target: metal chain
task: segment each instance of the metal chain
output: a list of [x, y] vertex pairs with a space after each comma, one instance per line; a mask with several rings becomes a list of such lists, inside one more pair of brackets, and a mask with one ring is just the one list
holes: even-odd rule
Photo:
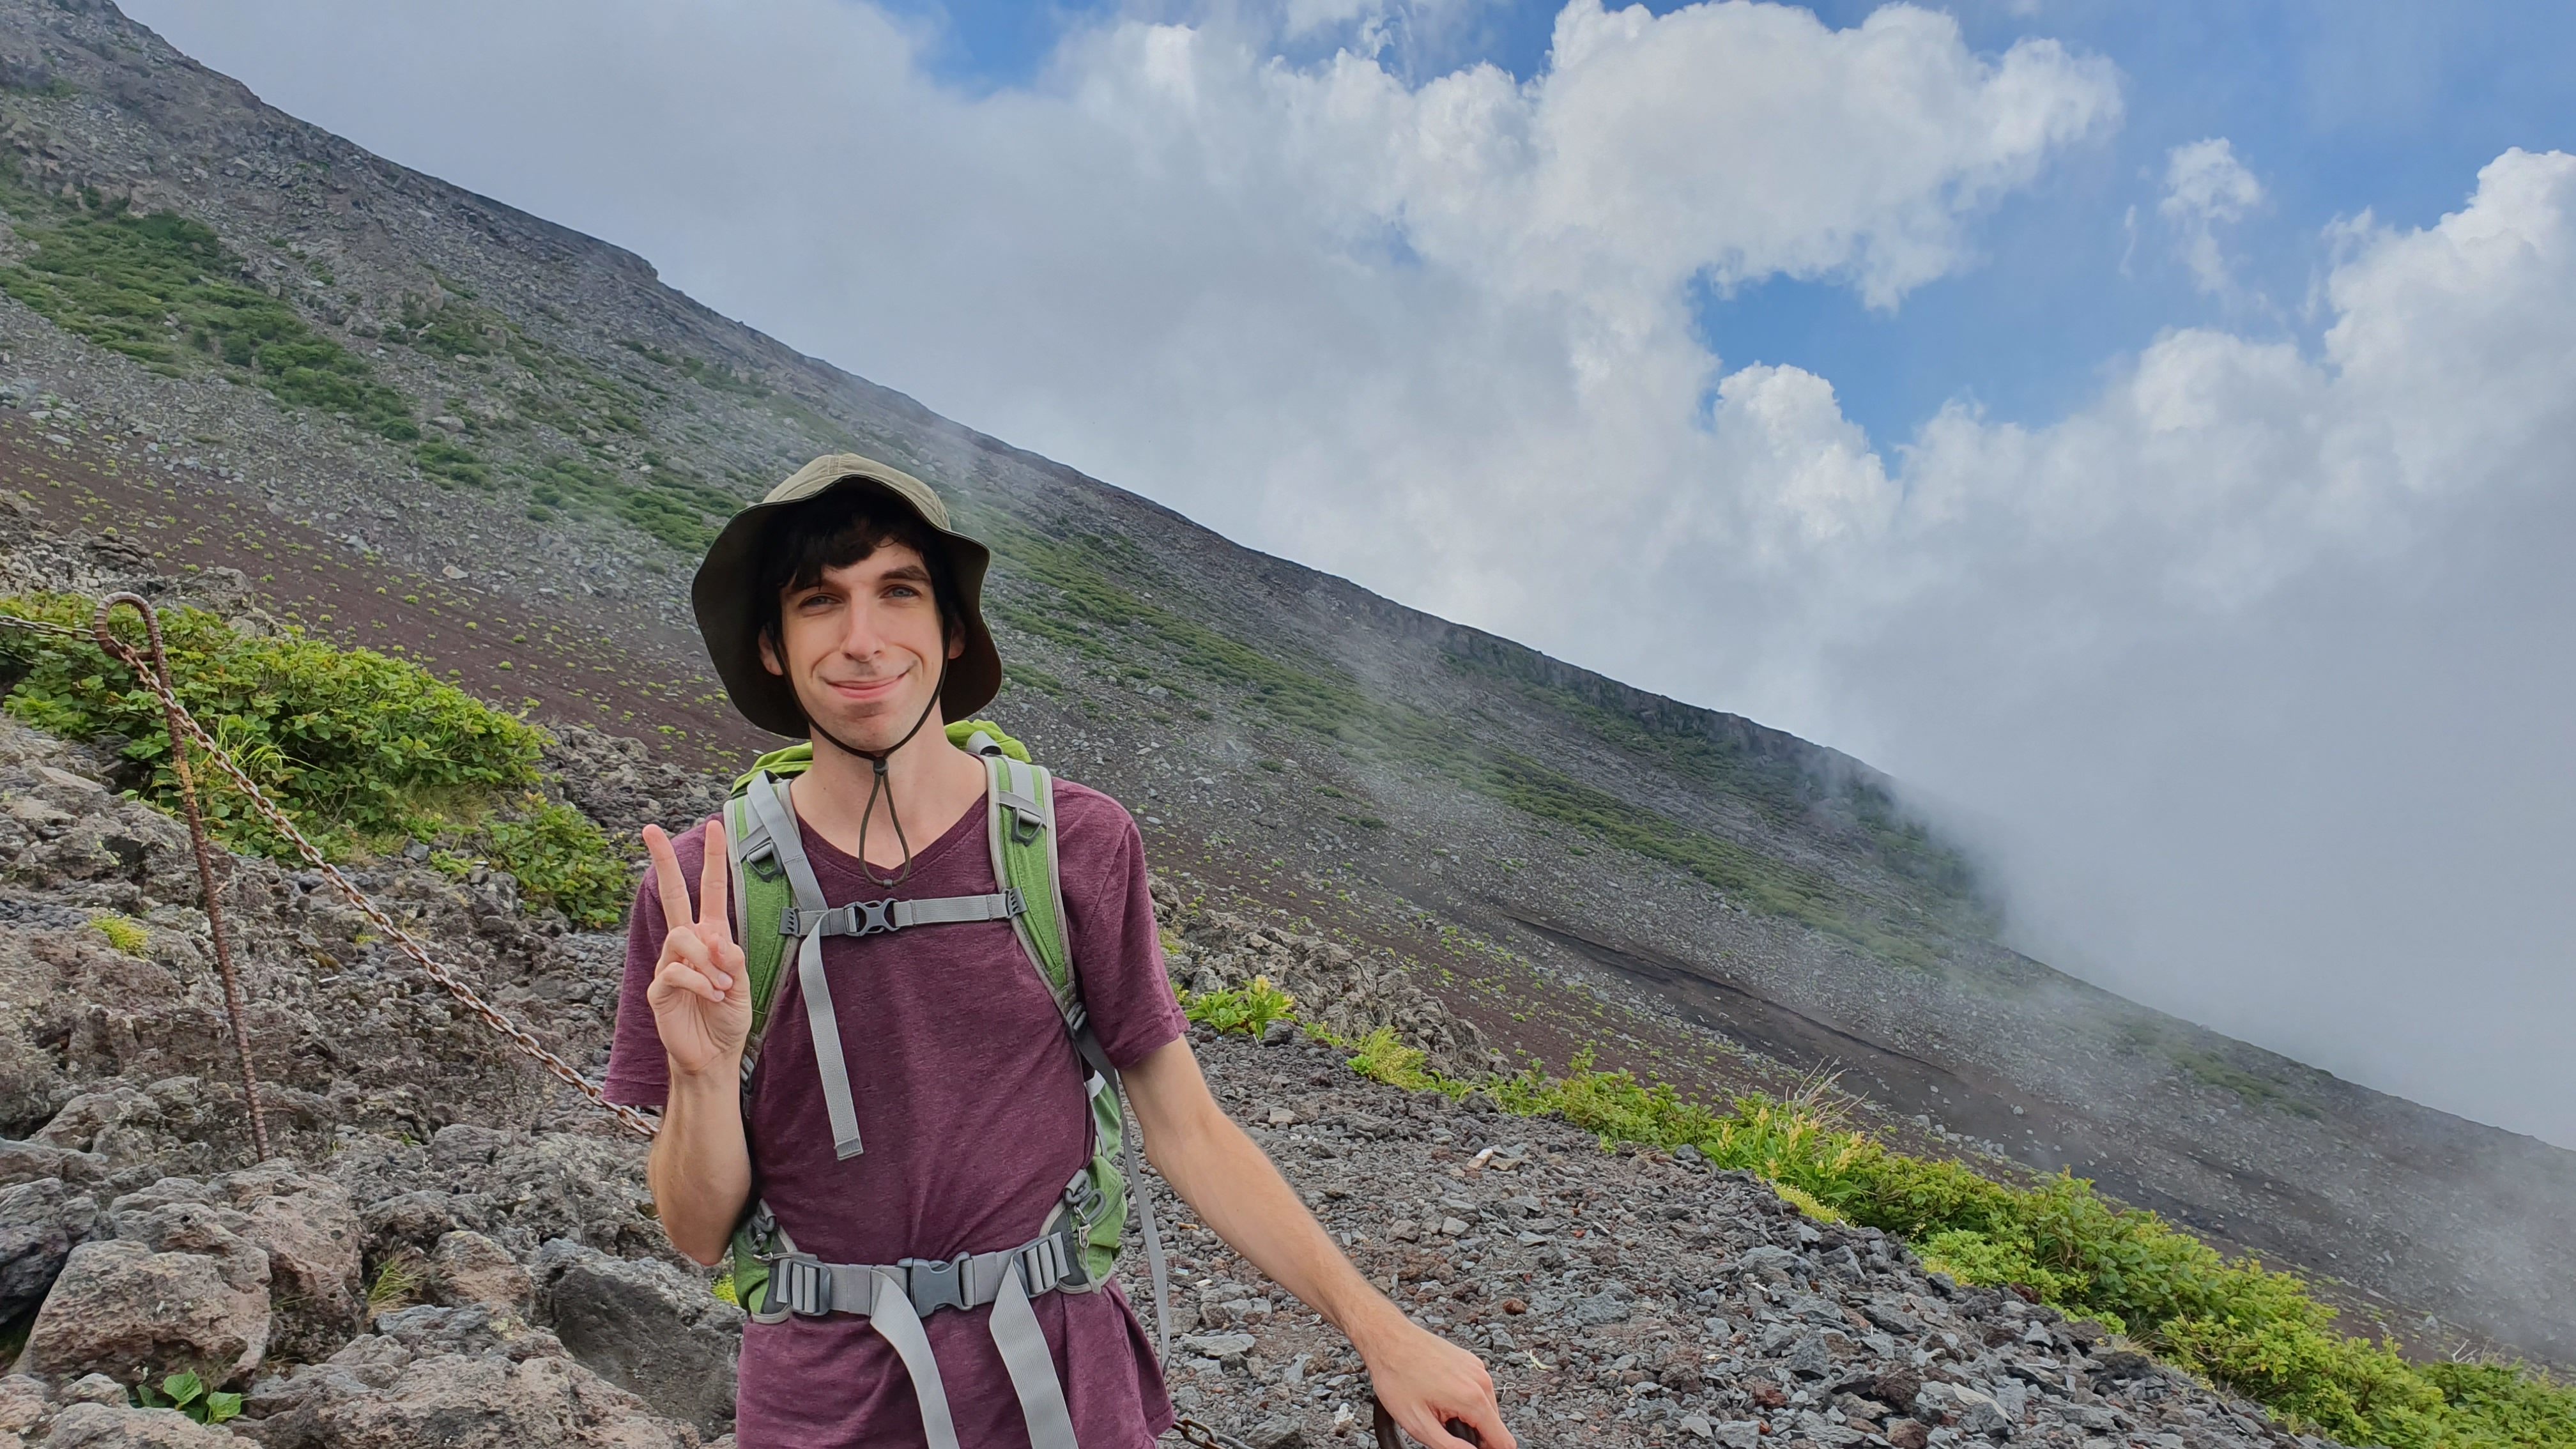
[[1177, 1416], [1175, 1426], [1186, 1441], [1200, 1449], [1250, 1449], [1243, 1441], [1221, 1434], [1203, 1423], [1186, 1415]]
[[[438, 963], [421, 943], [352, 883], [211, 737], [178, 700], [170, 684], [136, 650], [107, 630], [108, 613], [117, 603], [131, 603], [143, 614], [156, 655], [159, 651], [157, 617], [148, 601], [134, 594], [118, 594], [101, 603], [91, 636], [51, 622], [0, 614], [0, 624], [92, 642], [123, 663], [160, 702], [172, 723], [173, 761], [181, 759], [181, 733], [237, 788], [270, 826], [292, 843], [306, 862], [321, 873], [423, 971], [488, 1026], [621, 1123], [647, 1138], [656, 1134], [656, 1123], [638, 1109], [606, 1101], [600, 1088], [539, 1042], [531, 1033], [485, 1001], [460, 977]], [[227, 959], [225, 976], [247, 1083], [250, 1069], [246, 1038], [241, 1033], [237, 993]], [[196, 841], [212, 919], [214, 900], [208, 849], [200, 833]], [[192, 824], [197, 820], [192, 780], [182, 764], [177, 772]], [[253, 1088], [254, 1131], [266, 1151]], [[219, 959], [224, 955], [222, 935], [217, 934]]]

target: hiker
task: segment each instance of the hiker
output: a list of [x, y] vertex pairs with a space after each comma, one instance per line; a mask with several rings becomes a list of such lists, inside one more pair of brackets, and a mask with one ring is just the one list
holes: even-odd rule
[[679, 1250], [710, 1266], [731, 1253], [736, 1293], [749, 1315], [739, 1365], [737, 1434], [744, 1447], [873, 1445], [1136, 1449], [1176, 1424], [1163, 1381], [1165, 1269], [1151, 1211], [1139, 1211], [1158, 1319], [1150, 1337], [1110, 1270], [1128, 1223], [1137, 1146], [1201, 1222], [1349, 1336], [1393, 1418], [1424, 1445], [1464, 1449], [1450, 1420], [1510, 1449], [1489, 1376], [1475, 1356], [1414, 1324], [1359, 1274], [1205, 1085], [1163, 967], [1138, 827], [1110, 796], [1050, 777], [996, 727], [973, 720], [1003, 675], [979, 606], [988, 550], [951, 528], [945, 504], [920, 480], [854, 454], [819, 457], [727, 523], [695, 575], [692, 605], [730, 699], [753, 724], [802, 742], [760, 758], [715, 818], [673, 840], [649, 825], [606, 1088], [609, 1100], [663, 1109], [647, 1172], [661, 1222]]

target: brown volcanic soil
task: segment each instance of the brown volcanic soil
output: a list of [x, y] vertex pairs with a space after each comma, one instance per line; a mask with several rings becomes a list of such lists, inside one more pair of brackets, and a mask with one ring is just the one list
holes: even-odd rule
[[[181, 469], [156, 470], [141, 444], [82, 438], [67, 446], [47, 440], [45, 425], [0, 413], [0, 486], [22, 491], [53, 527], [118, 536], [144, 547], [168, 573], [226, 566], [242, 570], [266, 611], [319, 637], [412, 660], [483, 700], [518, 705], [540, 723], [585, 725], [641, 739], [678, 764], [713, 770], [770, 745], [727, 707], [712, 673], [683, 674], [637, 656], [630, 619], [624, 641], [611, 636], [576, 603], [556, 614], [472, 585], [474, 559], [462, 560], [463, 581], [434, 576], [356, 550], [312, 526], [252, 507], [235, 488]], [[669, 653], [695, 649], [695, 640], [668, 639]]]

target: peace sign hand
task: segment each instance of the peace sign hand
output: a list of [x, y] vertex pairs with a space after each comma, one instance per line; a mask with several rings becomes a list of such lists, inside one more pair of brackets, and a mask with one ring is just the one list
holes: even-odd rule
[[719, 1073], [729, 1078], [737, 1072], [753, 1014], [743, 951], [732, 938], [728, 894], [730, 884], [727, 842], [721, 819], [707, 824], [698, 909], [693, 913], [672, 841], [660, 827], [648, 824], [641, 831], [652, 861], [667, 928], [647, 998], [674, 1077]]

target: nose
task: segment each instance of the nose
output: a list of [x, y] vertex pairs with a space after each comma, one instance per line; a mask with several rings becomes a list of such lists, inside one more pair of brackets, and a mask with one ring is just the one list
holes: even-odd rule
[[874, 611], [864, 600], [857, 600], [843, 612], [843, 626], [836, 646], [839, 652], [854, 660], [871, 660], [881, 652], [884, 646], [884, 638]]

